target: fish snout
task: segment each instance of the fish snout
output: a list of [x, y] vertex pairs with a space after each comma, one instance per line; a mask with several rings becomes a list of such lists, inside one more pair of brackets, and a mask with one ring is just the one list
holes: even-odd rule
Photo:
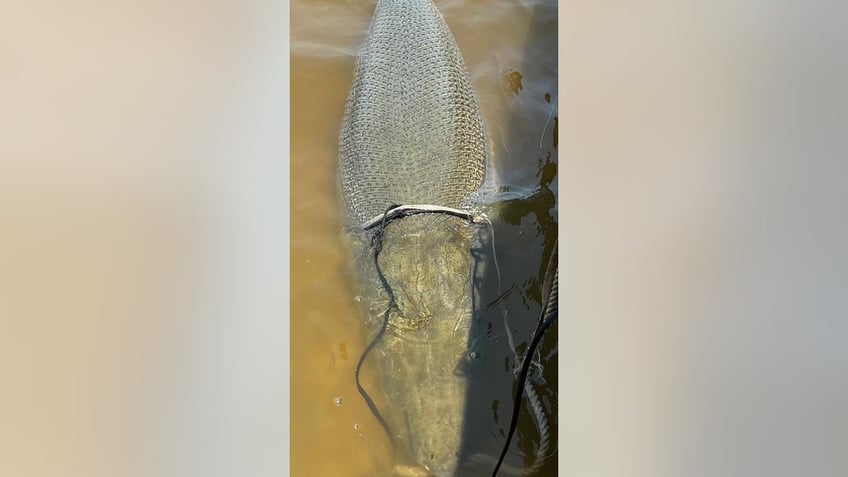
[[455, 452], [448, 454], [431, 454], [421, 460], [422, 465], [435, 477], [454, 477], [458, 466], [458, 456]]

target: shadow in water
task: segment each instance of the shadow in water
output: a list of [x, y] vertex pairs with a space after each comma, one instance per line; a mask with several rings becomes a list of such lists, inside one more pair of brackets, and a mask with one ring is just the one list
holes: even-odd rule
[[[503, 74], [505, 84], [514, 96], [510, 101], [506, 136], [493, 152], [501, 176], [505, 178], [501, 192], [532, 190], [528, 195], [496, 204], [491, 229], [477, 252], [475, 314], [470, 330], [471, 342], [466, 369], [469, 385], [460, 469], [456, 475], [463, 477], [490, 476], [504, 444], [512, 415], [517, 371], [534, 332], [543, 306], [542, 287], [545, 269], [557, 239], [557, 111], [557, 2], [548, 1], [533, 5], [533, 18], [521, 65]], [[527, 384], [536, 391], [549, 430], [546, 455], [537, 455], [541, 439], [537, 423], [525, 397], [512, 446], [499, 475], [521, 475], [540, 458], [545, 460], [533, 475], [557, 476], [557, 327], [555, 323], [547, 332], [536, 358], [539, 363]], [[533, 177], [527, 171], [536, 171]]]

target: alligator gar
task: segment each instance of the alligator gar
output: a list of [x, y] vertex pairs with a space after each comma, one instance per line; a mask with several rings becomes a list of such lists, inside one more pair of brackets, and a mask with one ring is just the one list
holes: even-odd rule
[[[338, 178], [347, 221], [354, 226], [380, 215], [392, 204], [429, 204], [467, 210], [475, 206], [479, 192], [488, 181], [489, 155], [483, 122], [461, 53], [442, 16], [431, 0], [379, 0], [357, 62], [340, 134]], [[469, 353], [469, 332], [472, 310], [471, 285], [473, 228], [461, 219], [442, 215], [421, 215], [395, 221], [385, 228], [379, 263], [387, 283], [391, 284], [394, 301], [386, 330], [373, 355], [379, 363], [381, 381], [388, 403], [385, 413], [396, 441], [418, 466], [437, 477], [453, 477], [458, 464], [467, 391], [466, 379], [458, 369]], [[376, 270], [367, 233], [355, 233], [351, 235], [353, 256], [364, 299], [366, 328], [373, 337], [381, 327], [389, 296]]]

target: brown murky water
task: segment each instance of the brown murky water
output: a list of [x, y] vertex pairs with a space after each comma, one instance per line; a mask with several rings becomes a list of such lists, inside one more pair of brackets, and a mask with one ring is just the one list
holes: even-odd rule
[[[388, 440], [355, 388], [354, 367], [367, 341], [354, 300], [346, 253], [341, 240], [342, 225], [335, 180], [338, 134], [357, 51], [363, 39], [375, 2], [294, 0], [292, 4], [291, 98], [291, 256], [291, 436], [292, 476], [386, 476], [390, 465]], [[504, 336], [502, 312], [508, 314], [520, 350], [529, 340], [540, 310], [539, 275], [556, 239], [557, 27], [557, 4], [552, 1], [490, 1], [449, 0], [437, 2], [464, 55], [484, 118], [496, 168], [504, 185], [505, 204], [502, 217], [494, 219], [498, 256], [506, 287], [513, 290], [503, 302], [503, 311], [483, 319], [494, 329], [490, 342], [480, 348], [485, 365], [474, 371], [482, 384], [471, 390], [481, 401], [481, 415], [470, 417], [466, 438], [472, 443], [469, 451], [496, 456], [508, 427], [512, 404], [512, 359]], [[542, 350], [545, 384], [537, 387], [553, 427], [551, 449], [556, 447], [556, 329], [551, 330]], [[531, 457], [539, 436], [529, 415], [522, 415], [513, 448]], [[363, 386], [367, 389], [379, 389], [374, 366], [363, 369]], [[556, 475], [556, 454], [552, 454], [540, 475]], [[463, 475], [484, 475], [490, 465], [463, 471]], [[378, 408], [385, 404], [378, 392], [373, 394]], [[511, 461], [522, 466], [522, 459]]]

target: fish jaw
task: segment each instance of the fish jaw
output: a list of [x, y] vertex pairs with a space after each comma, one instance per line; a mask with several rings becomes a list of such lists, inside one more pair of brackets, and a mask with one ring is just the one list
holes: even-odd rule
[[457, 467], [464, 421], [467, 387], [466, 378], [456, 371], [458, 363], [464, 358], [460, 351], [424, 343], [411, 343], [401, 337], [393, 336], [388, 338], [380, 354], [381, 381], [388, 398], [392, 419], [399, 426], [395, 434], [407, 443], [408, 451], [416, 463], [426, 468], [434, 477], [452, 477]]

